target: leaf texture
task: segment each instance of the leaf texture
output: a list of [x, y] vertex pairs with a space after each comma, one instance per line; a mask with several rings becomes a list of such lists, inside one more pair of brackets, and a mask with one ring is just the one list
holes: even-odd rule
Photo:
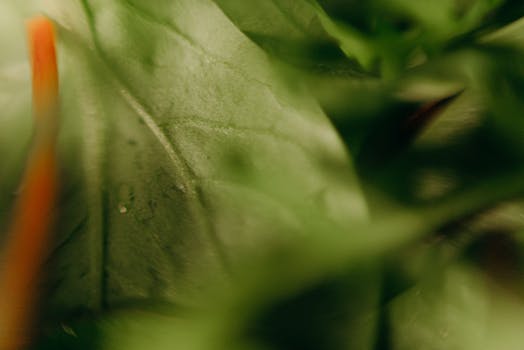
[[[265, 54], [239, 31], [213, 2], [205, 0], [159, 1], [153, 6], [147, 1], [122, 0], [113, 2], [84, 0], [70, 2], [48, 1], [47, 10], [60, 29], [61, 47], [63, 122], [61, 141], [64, 186], [59, 233], [48, 261], [47, 306], [58, 315], [113, 308], [132, 302], [167, 301], [185, 303], [188, 295], [207, 288], [200, 276], [204, 273], [228, 277], [240, 257], [258, 253], [265, 247], [283, 241], [295, 239], [308, 232], [308, 216], [322, 217], [343, 226], [365, 218], [366, 207], [346, 153], [336, 134], [318, 106], [302, 87], [281, 77], [272, 66]], [[272, 188], [259, 184], [275, 183]]]

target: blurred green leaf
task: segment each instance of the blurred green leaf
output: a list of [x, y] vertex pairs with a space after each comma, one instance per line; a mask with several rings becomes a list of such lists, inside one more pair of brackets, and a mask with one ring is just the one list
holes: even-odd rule
[[244, 32], [248, 37], [273, 56], [287, 63], [306, 71], [316, 71], [334, 74], [356, 75], [364, 74], [357, 62], [348, 60], [339, 46], [336, 37], [332, 37], [324, 28], [323, 19], [314, 3], [307, 0], [287, 0], [283, 1], [265, 0], [248, 3], [244, 1], [232, 0], [214, 0], [238, 28]]

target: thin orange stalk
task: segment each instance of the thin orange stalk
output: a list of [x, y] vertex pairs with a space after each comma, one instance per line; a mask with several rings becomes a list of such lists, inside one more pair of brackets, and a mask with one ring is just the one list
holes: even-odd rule
[[33, 150], [29, 156], [22, 182], [22, 190], [16, 204], [11, 225], [8, 234], [8, 239], [2, 259], [3, 263], [0, 278], [0, 350], [13, 350], [22, 348], [27, 341], [28, 331], [31, 325], [32, 312], [36, 295], [35, 290], [41, 263], [45, 254], [52, 221], [52, 215], [57, 188], [56, 157], [55, 150], [58, 108], [58, 77], [56, 60], [54, 32], [52, 23], [44, 17], [38, 17], [28, 21], [27, 26], [33, 76], [33, 112], [35, 119], [35, 136]]

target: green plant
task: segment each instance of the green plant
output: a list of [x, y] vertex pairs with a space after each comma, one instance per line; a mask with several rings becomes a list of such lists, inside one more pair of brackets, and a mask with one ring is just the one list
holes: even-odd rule
[[264, 0], [256, 1], [234, 0], [57, 0], [17, 2], [13, 0], [0, 3], [0, 160], [0, 223], [6, 227], [31, 134], [29, 82], [22, 19], [40, 9], [56, 23], [61, 83], [60, 194], [53, 246], [42, 269], [39, 325], [33, 348], [138, 349], [519, 349], [521, 339], [523, 223], [524, 155], [521, 87], [524, 83], [524, 67], [521, 62], [524, 6], [518, 1], [502, 0]]

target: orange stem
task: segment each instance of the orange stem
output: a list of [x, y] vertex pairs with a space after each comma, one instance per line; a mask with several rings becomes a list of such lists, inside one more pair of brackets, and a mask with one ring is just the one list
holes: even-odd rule
[[26, 343], [36, 296], [35, 290], [41, 263], [45, 254], [50, 231], [57, 187], [56, 160], [55, 150], [58, 102], [58, 77], [56, 60], [54, 32], [52, 23], [44, 17], [36, 17], [27, 23], [33, 76], [33, 111], [35, 118], [36, 131], [33, 150], [29, 157], [22, 182], [22, 190], [15, 207], [13, 218], [9, 231], [0, 280], [0, 350], [19, 350]]

